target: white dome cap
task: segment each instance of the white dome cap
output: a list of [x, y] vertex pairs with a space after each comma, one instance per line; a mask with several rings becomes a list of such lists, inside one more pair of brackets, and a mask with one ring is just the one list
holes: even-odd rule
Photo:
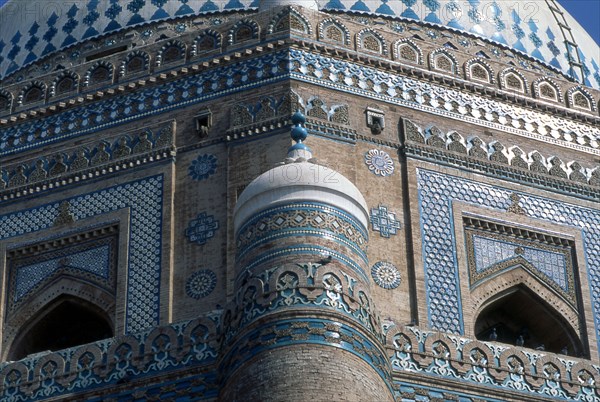
[[295, 203], [310, 202], [324, 203], [345, 211], [354, 217], [366, 228], [368, 227], [368, 208], [364, 197], [355, 185], [338, 172], [327, 167], [306, 161], [302, 161], [278, 166], [264, 173], [251, 182], [242, 193], [238, 199], [234, 213], [234, 229], [236, 233], [243, 223], [260, 211], [279, 205]]
[[313, 162], [311, 150], [302, 143], [307, 135], [306, 129], [301, 125], [305, 122], [304, 116], [298, 111], [291, 119], [295, 126], [292, 130], [292, 137], [297, 143], [289, 148], [287, 162], [264, 173], [252, 181], [241, 194], [237, 202], [234, 212], [234, 229], [236, 233], [243, 223], [259, 212], [278, 205], [308, 202], [313, 202], [327, 204], [342, 210], [354, 217], [367, 229], [369, 220], [368, 209], [365, 199], [356, 186], [337, 171]]

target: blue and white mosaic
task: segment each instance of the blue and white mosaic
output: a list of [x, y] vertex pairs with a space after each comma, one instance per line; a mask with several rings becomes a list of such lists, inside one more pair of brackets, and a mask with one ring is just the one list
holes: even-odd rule
[[372, 226], [372, 230], [379, 232], [382, 237], [388, 238], [393, 235], [396, 235], [398, 230], [403, 226], [396, 218], [396, 213], [389, 211], [386, 206], [379, 205], [377, 208], [371, 208], [370, 221]]
[[219, 222], [211, 215], [207, 215], [207, 212], [202, 212], [194, 219], [190, 223], [188, 228], [186, 229], [185, 234], [189, 239], [192, 242], [202, 245], [206, 243], [210, 238], [214, 237], [216, 231], [219, 227]]
[[371, 172], [372, 172], [376, 175], [385, 177], [391, 175], [394, 171], [394, 163], [391, 157], [386, 152], [376, 149], [372, 149], [365, 153], [365, 163]]
[[[192, 2], [176, 0], [136, 0], [127, 2], [88, 0], [72, 2], [54, 2], [50, 4], [42, 0], [27, 1], [14, 1], [0, 8], [0, 16], [3, 26], [2, 35], [0, 39], [0, 79], [5, 76], [39, 59], [79, 42], [144, 24], [181, 17], [214, 13], [218, 11], [230, 11], [238, 9], [252, 9], [255, 5], [255, 0], [245, 0], [217, 1], [205, 0]], [[115, 44], [109, 41], [108, 46]]]
[[[520, 2], [498, 1], [484, 2], [477, 0], [462, 1], [450, 0], [404, 0], [400, 1], [378, 0], [371, 1], [355, 0], [329, 0], [322, 9], [327, 10], [364, 14], [382, 15], [386, 17], [401, 17], [440, 25], [479, 36], [510, 47], [533, 57], [592, 87], [600, 88], [600, 57], [598, 53], [598, 46], [582, 27], [572, 20], [564, 17], [567, 13], [556, 1], [551, 8], [547, 2]], [[573, 34], [568, 44], [563, 34], [564, 30], [561, 26], [569, 26], [569, 32]], [[430, 37], [438, 36], [434, 30], [426, 32]], [[582, 68], [575, 63], [581, 59]], [[559, 11], [553, 11], [552, 7], [556, 7]]]
[[[145, 117], [150, 113], [162, 113], [184, 105], [188, 106], [221, 96], [224, 90], [230, 93], [273, 82], [292, 75], [294, 79], [311, 82], [317, 79], [321, 85], [344, 91], [384, 100], [388, 102], [459, 119], [546, 142], [559, 143], [564, 146], [600, 155], [596, 138], [600, 138], [600, 129], [556, 116], [538, 113], [522, 107], [507, 104], [405, 77], [395, 75], [331, 58], [291, 49], [228, 65], [218, 72], [208, 71], [167, 82], [159, 87], [145, 88], [135, 93], [99, 101], [89, 105], [71, 108], [61, 113], [0, 129], [0, 155], [7, 155], [41, 146], [50, 143], [106, 129], [122, 123]], [[518, 121], [527, 115], [528, 123], [524, 128], [516, 128], [511, 124], [503, 124], [509, 121]], [[559, 130], [571, 133], [570, 139], [556, 139]], [[433, 99], [444, 99], [443, 103], [425, 101], [427, 93]], [[372, 91], [366, 90], [368, 79], [375, 84]], [[326, 67], [330, 72], [329, 79], [323, 79], [323, 71]], [[241, 75], [241, 81], [220, 78]], [[487, 116], [498, 115], [498, 122], [488, 121]], [[479, 114], [482, 109], [486, 117], [483, 121]], [[250, 80], [253, 74], [261, 79]], [[291, 59], [296, 62], [291, 65], [287, 62]], [[456, 104], [456, 109], [447, 109]], [[551, 128], [551, 135], [545, 130]], [[293, 67], [297, 61], [299, 68]], [[469, 113], [469, 104], [473, 110]], [[212, 83], [208, 88], [206, 82]]]
[[200, 181], [206, 179], [212, 175], [215, 174], [217, 166], [217, 158], [213, 155], [209, 154], [205, 154], [199, 156], [193, 161], [188, 170], [191, 178], [195, 180]]
[[[456, 248], [452, 217], [453, 202], [458, 201], [505, 212], [511, 204], [511, 196], [514, 192], [503, 187], [484, 184], [461, 178], [420, 169], [417, 173], [420, 208], [425, 277], [429, 310], [429, 322], [432, 328], [453, 333], [462, 333], [463, 329], [461, 298], [456, 260]], [[593, 312], [597, 334], [599, 330], [598, 316], [600, 311], [600, 210], [588, 208], [527, 194], [519, 194], [521, 206], [529, 217], [582, 230], [583, 247], [588, 271], [588, 278], [593, 304]], [[544, 259], [548, 256], [536, 256], [531, 258]]]
[[[127, 303], [126, 312], [126, 330], [133, 333], [159, 324], [159, 307], [162, 231], [162, 210], [163, 176], [154, 176], [61, 201], [69, 201], [70, 211], [76, 220], [97, 216], [129, 207], [130, 219]], [[0, 239], [7, 239], [29, 233], [33, 233], [51, 227], [59, 211], [59, 202], [43, 205], [39, 207], [0, 216]]]
[[[520, 106], [482, 97], [459, 90], [455, 90], [384, 72], [374, 68], [367, 67], [321, 55], [314, 54], [291, 48], [290, 57], [294, 62], [291, 73], [293, 78], [305, 82], [314, 83], [316, 79], [320, 85], [346, 92], [374, 98], [420, 110], [477, 124], [545, 142], [549, 142], [581, 151], [600, 155], [596, 138], [600, 138], [600, 129], [591, 125], [581, 124], [567, 120], [559, 116], [543, 115]], [[575, 133], [570, 140], [556, 140], [559, 130]], [[585, 142], [584, 138], [591, 139], [590, 146], [580, 146]], [[328, 79], [323, 78], [325, 68], [329, 71]], [[520, 121], [521, 128], [516, 128], [514, 121]], [[547, 128], [550, 128], [553, 138], [549, 139]], [[495, 115], [499, 116], [496, 122], [491, 117]], [[373, 84], [370, 90], [369, 80]], [[534, 121], [538, 127], [533, 126]]]
[[188, 296], [195, 299], [199, 299], [207, 296], [214, 290], [216, 286], [217, 280], [216, 274], [212, 271], [207, 269], [203, 269], [194, 273], [187, 279], [185, 289]]
[[376, 284], [385, 289], [394, 289], [398, 287], [401, 282], [401, 276], [396, 266], [389, 262], [383, 261], [379, 261], [372, 266], [371, 271], [371, 275]]
[[107, 280], [109, 272], [110, 245], [105, 245], [100, 247], [94, 248], [80, 252], [30, 265], [19, 267], [16, 273], [15, 283], [15, 290], [13, 302], [17, 302], [36, 286], [61, 269], [68, 268], [82, 271], [94, 274]]
[[560, 286], [563, 290], [568, 291], [568, 282], [566, 270], [566, 263], [564, 255], [559, 253], [521, 245], [498, 240], [491, 239], [479, 236], [473, 236], [474, 251], [475, 257], [475, 267], [478, 272], [482, 272], [501, 262], [520, 256], [529, 262], [538, 270]]
[[[269, 54], [246, 61], [229, 65], [217, 71], [208, 71], [169, 82], [157, 87], [144, 89], [135, 93], [104, 100], [80, 107], [72, 108], [64, 112], [33, 121], [0, 129], [0, 155], [13, 153], [69, 138], [94, 132], [137, 119], [147, 117], [149, 113], [161, 113], [183, 106], [204, 102], [208, 99], [221, 96], [221, 91], [244, 90], [270, 82], [276, 81], [289, 72], [287, 66], [289, 55], [286, 51]], [[239, 82], [230, 78], [237, 75], [241, 76]], [[258, 77], [252, 80], [251, 76]], [[207, 82], [213, 83], [207, 86]]]

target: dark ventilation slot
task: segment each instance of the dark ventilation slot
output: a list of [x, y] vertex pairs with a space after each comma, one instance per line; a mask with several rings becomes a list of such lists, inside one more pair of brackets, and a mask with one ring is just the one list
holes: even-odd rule
[[125, 45], [117, 47], [115, 47], [110, 49], [104, 50], [100, 52], [88, 55], [85, 60], [87, 62], [99, 59], [108, 56], [127, 50], [128, 47]]

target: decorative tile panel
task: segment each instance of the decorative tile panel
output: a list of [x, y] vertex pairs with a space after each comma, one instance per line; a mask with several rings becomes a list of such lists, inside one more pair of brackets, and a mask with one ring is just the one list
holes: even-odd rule
[[[23, 402], [52, 399], [97, 401], [116, 400], [170, 400], [175, 395], [194, 395], [194, 400], [215, 400], [218, 395], [217, 372], [209, 366], [215, 363], [218, 355], [218, 344], [215, 338], [219, 315], [212, 312], [209, 316], [149, 329], [122, 337], [112, 338], [53, 352], [48, 352], [32, 355], [20, 361], [0, 363], [0, 399], [4, 401]], [[188, 374], [192, 367], [193, 374]], [[182, 377], [182, 371], [187, 373]]]
[[517, 243], [511, 243], [478, 236], [473, 236], [473, 240], [475, 259], [475, 268], [477, 272], [481, 272], [491, 268], [495, 265], [515, 257], [516, 256], [521, 256], [537, 268], [564, 289], [567, 290], [566, 265], [565, 256], [562, 254], [531, 247], [523, 247]]
[[391, 175], [394, 171], [394, 163], [391, 157], [385, 152], [377, 149], [373, 149], [365, 153], [365, 163], [371, 172], [372, 172], [376, 175], [385, 177]]
[[217, 158], [213, 155], [208, 154], [204, 154], [199, 156], [193, 161], [188, 170], [190, 177], [195, 180], [200, 181], [206, 179], [212, 175], [215, 174], [217, 166]]
[[33, 255], [18, 258], [11, 251], [7, 258], [8, 276], [8, 297], [7, 314], [13, 312], [25, 298], [63, 274], [70, 275], [105, 289], [110, 293], [114, 293], [116, 262], [116, 237], [112, 236], [63, 247], [47, 252], [37, 252]]
[[188, 296], [196, 299], [200, 299], [209, 295], [214, 289], [216, 285], [217, 281], [216, 275], [213, 271], [206, 269], [194, 272], [186, 281], [185, 289]]
[[[74, 2], [57, 2], [48, 7], [44, 1], [35, 1], [27, 3], [17, 1], [0, 8], [3, 12], [3, 32], [16, 32], [11, 41], [12, 46], [0, 47], [0, 79], [5, 76], [50, 54], [85, 40], [112, 33], [143, 24], [185, 16], [201, 15], [218, 11], [255, 9], [255, 2], [250, 0], [224, 1], [214, 1], [208, 0], [196, 1], [188, 5], [178, 0], [135, 0], [128, 2], [85, 0]], [[28, 32], [25, 36], [20, 32]], [[0, 41], [7, 38], [1, 37]]]
[[[321, 55], [310, 53], [297, 49], [290, 49], [290, 57], [293, 61], [291, 74], [294, 79], [312, 83], [316, 81], [320, 85], [334, 89], [420, 110], [446, 117], [464, 121], [491, 128], [593, 154], [600, 155], [600, 129], [591, 125], [582, 124], [557, 116], [540, 113], [531, 109], [471, 94], [406, 77], [387, 73], [374, 68], [367, 67]], [[328, 70], [330, 77], [339, 77], [335, 79], [324, 79], [323, 70]], [[565, 137], [560, 133], [570, 133]]]
[[[371, 68], [295, 49], [291, 49], [224, 66], [219, 72], [211, 70], [165, 83], [159, 86], [145, 88], [137, 92], [99, 101], [93, 104], [71, 108], [62, 113], [0, 129], [0, 155], [10, 154], [100, 130], [147, 116], [150, 113], [162, 113], [184, 105], [188, 106], [221, 96], [226, 90], [228, 94], [241, 90], [245, 90], [287, 77], [291, 74], [294, 79], [310, 82], [317, 80], [320, 85], [376, 99], [474, 123], [480, 125], [595, 154], [600, 155], [600, 129], [556, 116], [544, 114], [522, 107], [489, 99], [406, 77], [390, 74]], [[261, 77], [247, 84], [252, 74]], [[242, 76], [239, 82], [228, 78], [237, 75]], [[330, 79], [325, 79], [323, 73], [324, 69], [328, 70]], [[206, 86], [205, 82], [212, 82], [212, 86]]]
[[[477, 286], [485, 280], [505, 271], [520, 267], [525, 269], [559, 293], [577, 310], [577, 292], [575, 288], [574, 249], [574, 242], [556, 238], [558, 242], [553, 241], [554, 237], [528, 231], [520, 230], [518, 236], [512, 236], [506, 233], [503, 226], [498, 230], [480, 230], [468, 224], [465, 229], [467, 255], [469, 268], [469, 276], [471, 288]], [[474, 219], [468, 221], [480, 221]]]
[[[463, 329], [461, 298], [456, 260], [456, 245], [454, 240], [452, 202], [457, 201], [464, 202], [498, 211], [506, 211], [511, 204], [511, 196], [514, 191], [453, 176], [419, 169], [417, 174], [420, 208], [425, 276], [429, 310], [429, 322], [432, 327], [447, 332], [462, 333]], [[598, 317], [600, 310], [600, 210], [582, 207], [547, 198], [520, 193], [520, 205], [529, 217], [543, 220], [559, 225], [574, 227], [582, 231], [583, 249], [586, 261], [597, 334], [600, 340]]]
[[371, 275], [376, 284], [385, 289], [394, 289], [398, 287], [401, 282], [401, 278], [400, 273], [396, 267], [396, 266], [391, 263], [384, 261], [379, 261], [372, 266], [371, 271]]
[[[59, 204], [63, 201], [69, 201], [70, 210], [76, 220], [93, 217], [124, 208], [130, 208], [129, 255], [128, 262], [126, 322], [127, 332], [137, 331], [159, 324], [160, 277], [161, 265], [163, 176], [155, 176], [120, 185], [27, 210], [7, 214], [0, 216], [0, 240], [16, 237], [28, 233], [33, 233], [51, 227], [59, 211]], [[49, 272], [50, 267], [45, 266], [41, 272]]]
[[266, 240], [271, 241], [278, 237], [286, 237], [295, 235], [324, 237], [333, 240], [349, 248], [360, 256], [366, 264], [367, 259], [366, 252], [368, 237], [366, 230], [357, 220], [346, 212], [333, 206], [317, 203], [302, 203], [276, 207], [261, 212], [252, 218], [240, 228], [236, 239], [237, 257], [239, 258], [256, 248]]
[[[599, 56], [596, 52], [598, 47], [580, 25], [563, 17], [560, 5], [556, 3], [535, 2], [527, 4], [500, 1], [484, 2], [477, 0], [462, 1], [450, 0], [404, 0], [400, 1], [378, 0], [365, 2], [361, 0], [329, 0], [321, 9], [347, 13], [384, 16], [388, 18], [399, 17], [436, 24], [488, 39], [517, 50], [561, 71], [565, 74], [596, 88], [600, 87], [600, 81], [593, 76], [598, 73]], [[567, 44], [563, 35], [564, 30], [561, 26], [567, 27], [572, 35], [568, 38], [571, 44]], [[549, 4], [554, 4], [560, 10], [555, 12]], [[583, 68], [576, 67], [577, 60], [581, 60]], [[432, 36], [437, 34], [430, 31]]]
[[207, 212], [203, 212], [190, 222], [188, 227], [185, 232], [186, 237], [192, 242], [203, 246], [210, 238], [214, 237], [216, 230], [219, 229], [219, 221], [215, 219], [213, 215], [207, 215]]
[[392, 235], [396, 235], [398, 230], [403, 226], [396, 218], [396, 213], [389, 211], [386, 206], [379, 205], [377, 208], [371, 208], [370, 221], [372, 226], [372, 230], [379, 232], [382, 237], [388, 238], [392, 236]]
[[[178, 108], [204, 102], [208, 99], [221, 96], [223, 91], [232, 92], [258, 87], [285, 77], [288, 73], [288, 51], [283, 51], [224, 66], [218, 71], [210, 70], [173, 81], [169, 81], [157, 86], [148, 87], [136, 92], [99, 101], [89, 105], [72, 108], [62, 113], [0, 129], [0, 156], [38, 147], [50, 143], [102, 130], [137, 119], [145, 118], [150, 114], [157, 114]], [[239, 76], [241, 80], [231, 80], [235, 76]], [[209, 86], [204, 85], [208, 82], [213, 83]]]
[[[397, 382], [400, 386], [396, 395], [403, 401], [470, 401], [529, 400], [538, 398], [545, 401], [563, 401], [567, 400], [593, 402], [598, 401], [598, 390], [597, 379], [600, 367], [591, 364], [589, 360], [525, 349], [520, 347], [469, 339], [453, 335], [422, 330], [414, 326], [406, 327], [392, 325], [386, 333], [387, 345], [395, 351], [390, 358], [394, 372], [407, 383]], [[413, 383], [412, 378], [413, 372], [428, 378], [427, 384], [437, 384], [457, 381], [454, 386], [448, 387], [454, 391], [425, 387]], [[480, 396], [484, 395], [497, 395], [498, 399], [487, 399]], [[474, 391], [470, 396], [468, 393], [472, 386]], [[483, 388], [492, 392], [482, 392]]]

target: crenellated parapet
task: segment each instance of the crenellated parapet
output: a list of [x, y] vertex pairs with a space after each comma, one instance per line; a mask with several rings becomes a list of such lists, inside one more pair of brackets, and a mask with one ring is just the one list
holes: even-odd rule
[[[113, 338], [93, 343], [54, 352], [41, 353], [16, 362], [5, 362], [0, 365], [0, 398], [4, 400], [19, 401], [42, 400], [49, 397], [67, 397], [77, 391], [79, 399], [100, 400], [97, 393], [101, 391], [103, 400], [110, 398], [138, 398], [165, 395], [176, 390], [210, 399], [215, 397], [218, 392], [213, 369], [218, 353], [216, 330], [220, 314], [212, 315]], [[171, 389], [165, 389], [164, 382], [167, 377], [172, 379]], [[187, 375], [184, 381], [180, 381], [183, 372]], [[152, 380], [157, 374], [161, 376], [160, 380]], [[197, 374], [190, 374], [193, 369]]]
[[414, 327], [404, 327], [392, 325], [386, 333], [386, 344], [396, 381], [410, 378], [407, 372], [413, 375], [432, 376], [450, 381], [459, 381], [463, 384], [468, 383], [470, 389], [485, 388], [491, 389], [505, 397], [517, 399], [525, 394], [550, 400], [570, 400], [593, 401], [600, 397], [600, 389], [597, 383], [599, 376], [600, 368], [586, 360], [556, 355], [530, 349], [491, 342], [484, 342], [444, 333], [427, 331]]

